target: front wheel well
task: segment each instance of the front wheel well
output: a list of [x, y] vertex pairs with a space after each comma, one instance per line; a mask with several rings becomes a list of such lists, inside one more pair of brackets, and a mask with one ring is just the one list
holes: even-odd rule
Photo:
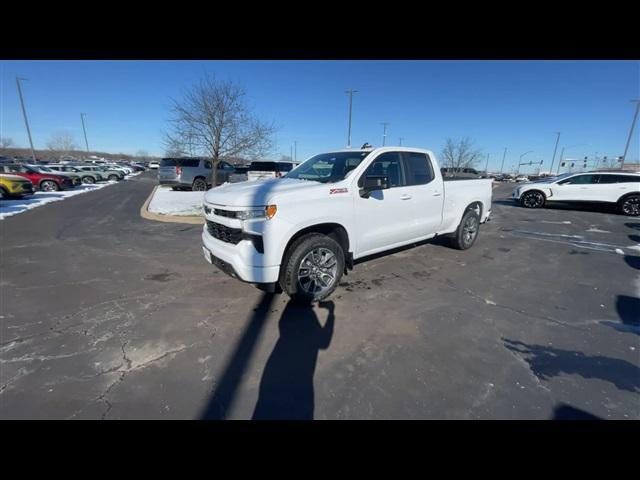
[[347, 231], [342, 225], [335, 223], [324, 223], [307, 227], [295, 233], [288, 242], [283, 252], [282, 264], [286, 263], [287, 254], [289, 253], [290, 246], [299, 238], [304, 235], [312, 233], [317, 233], [326, 235], [335, 240], [341, 247], [345, 255], [345, 270], [348, 268], [352, 268], [352, 261], [350, 261], [349, 248], [349, 239]]

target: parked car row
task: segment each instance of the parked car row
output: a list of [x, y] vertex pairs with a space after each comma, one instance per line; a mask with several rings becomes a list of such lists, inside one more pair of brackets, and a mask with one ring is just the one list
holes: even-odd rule
[[0, 166], [0, 198], [19, 198], [32, 194], [36, 191], [52, 192], [53, 191], [68, 190], [82, 184], [94, 184], [98, 182], [119, 181], [137, 170], [133, 166], [114, 164], [99, 165], [89, 164], [48, 164], [4, 163]]

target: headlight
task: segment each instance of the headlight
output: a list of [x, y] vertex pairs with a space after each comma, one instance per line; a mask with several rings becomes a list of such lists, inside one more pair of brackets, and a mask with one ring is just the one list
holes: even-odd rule
[[236, 211], [236, 218], [242, 220], [246, 220], [260, 218], [265, 218], [265, 209], [255, 209], [257, 210], [252, 210]]
[[269, 205], [261, 209], [255, 209], [240, 211], [236, 212], [236, 218], [242, 220], [256, 219], [265, 218], [269, 220], [275, 216], [277, 209], [277, 205]]

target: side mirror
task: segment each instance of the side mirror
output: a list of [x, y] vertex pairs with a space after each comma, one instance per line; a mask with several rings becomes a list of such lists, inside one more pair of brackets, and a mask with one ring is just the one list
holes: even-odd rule
[[368, 198], [373, 191], [388, 189], [389, 187], [389, 181], [388, 176], [382, 175], [367, 175], [365, 178], [363, 187], [359, 191], [361, 198]]

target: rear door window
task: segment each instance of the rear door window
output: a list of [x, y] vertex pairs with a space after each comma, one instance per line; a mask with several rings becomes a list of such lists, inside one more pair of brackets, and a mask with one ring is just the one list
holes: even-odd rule
[[181, 167], [193, 168], [197, 168], [200, 164], [200, 160], [198, 159], [186, 159], [184, 160], [179, 160], [178, 162]]
[[426, 154], [414, 152], [407, 152], [403, 153], [406, 177], [406, 185], [419, 185], [426, 184], [432, 181], [434, 177], [430, 162]]

